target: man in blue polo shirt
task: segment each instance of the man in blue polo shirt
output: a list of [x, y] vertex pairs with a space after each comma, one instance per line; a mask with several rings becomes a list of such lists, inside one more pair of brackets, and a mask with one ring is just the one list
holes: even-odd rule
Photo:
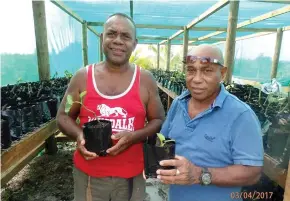
[[176, 159], [160, 161], [162, 166], [176, 166], [175, 170], [157, 170], [158, 177], [164, 184], [170, 184], [169, 195], [169, 201], [218, 201], [241, 200], [245, 197], [255, 199], [255, 192], [244, 194], [240, 193], [242, 186], [255, 184], [259, 180], [263, 164], [263, 148], [260, 124], [255, 114], [249, 106], [228, 92], [225, 88], [222, 82], [227, 70], [223, 65], [223, 57], [221, 51], [214, 46], [208, 45], [200, 45], [193, 50], [186, 58], [186, 80], [187, 90], [174, 100], [171, 106], [161, 130], [162, 134], [176, 140]]

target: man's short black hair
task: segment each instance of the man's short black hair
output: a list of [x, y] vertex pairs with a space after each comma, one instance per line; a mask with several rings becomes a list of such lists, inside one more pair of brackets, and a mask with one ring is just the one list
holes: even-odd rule
[[120, 16], [126, 18], [132, 23], [134, 28], [135, 38], [137, 38], [136, 24], [135, 23], [131, 17], [123, 13], [115, 13], [111, 15], [107, 18], [107, 20], [112, 17], [115, 16]]

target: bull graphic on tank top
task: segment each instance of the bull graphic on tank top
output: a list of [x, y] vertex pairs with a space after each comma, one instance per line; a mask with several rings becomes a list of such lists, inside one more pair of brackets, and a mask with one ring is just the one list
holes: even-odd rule
[[[112, 122], [112, 129], [113, 133], [115, 132], [130, 131], [134, 131], [134, 123], [135, 117], [127, 117], [128, 113], [127, 112], [124, 108], [120, 107], [110, 107], [105, 104], [100, 104], [98, 105], [97, 106], [97, 110], [98, 110], [100, 114], [98, 117], [99, 120], [103, 119], [104, 120], [108, 120]], [[96, 119], [89, 116], [88, 119], [88, 121], [92, 121]]]

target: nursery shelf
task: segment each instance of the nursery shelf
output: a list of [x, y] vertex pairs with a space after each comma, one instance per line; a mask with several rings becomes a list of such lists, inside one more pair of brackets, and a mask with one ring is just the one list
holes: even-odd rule
[[50, 137], [57, 132], [56, 120], [52, 118], [52, 120], [45, 124], [40, 128], [24, 136], [21, 140], [14, 144], [6, 150], [1, 153], [1, 185], [4, 185], [12, 178], [24, 167], [36, 156], [37, 156], [39, 152], [45, 148], [45, 141]]

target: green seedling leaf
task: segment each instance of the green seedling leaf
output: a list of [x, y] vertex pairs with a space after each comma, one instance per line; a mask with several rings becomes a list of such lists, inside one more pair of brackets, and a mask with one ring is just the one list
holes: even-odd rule
[[73, 99], [71, 95], [67, 95], [67, 104], [68, 102], [71, 106], [73, 103]]
[[68, 114], [72, 106], [72, 104], [70, 104], [67, 100], [65, 107], [65, 113]]
[[82, 91], [80, 95], [81, 103], [83, 102], [83, 97], [86, 95], [87, 91], [83, 91], [83, 93]]
[[165, 146], [164, 145], [165, 138], [163, 134], [159, 133], [157, 133], [156, 145], [160, 146], [161, 147]]

